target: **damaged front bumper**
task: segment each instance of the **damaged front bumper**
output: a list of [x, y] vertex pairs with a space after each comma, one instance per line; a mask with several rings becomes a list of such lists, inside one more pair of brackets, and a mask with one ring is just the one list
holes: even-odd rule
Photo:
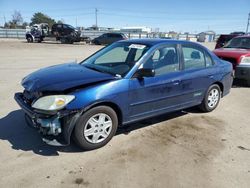
[[46, 143], [50, 145], [57, 146], [65, 146], [70, 144], [70, 142], [71, 134], [78, 119], [80, 115], [79, 111], [66, 110], [54, 111], [50, 112], [46, 111], [40, 111], [33, 108], [26, 102], [24, 98], [23, 93], [16, 93], [14, 97], [16, 101], [23, 110], [24, 110], [25, 114], [25, 119], [28, 125], [38, 129], [42, 136], [42, 140]]

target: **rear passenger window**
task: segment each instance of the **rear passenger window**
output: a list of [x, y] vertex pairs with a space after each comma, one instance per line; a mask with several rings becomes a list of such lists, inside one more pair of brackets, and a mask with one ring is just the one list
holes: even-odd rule
[[213, 66], [214, 63], [213, 62], [210, 56], [206, 53], [206, 67], [210, 67]]
[[194, 69], [203, 68], [205, 67], [205, 57], [203, 52], [197, 48], [193, 47], [189, 47], [186, 46], [182, 47], [184, 59], [184, 66], [186, 70], [190, 69]]

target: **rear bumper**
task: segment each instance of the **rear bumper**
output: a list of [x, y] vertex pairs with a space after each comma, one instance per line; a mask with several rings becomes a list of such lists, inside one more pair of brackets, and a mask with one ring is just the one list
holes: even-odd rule
[[244, 65], [238, 64], [240, 65], [236, 66], [235, 73], [235, 77], [236, 79], [240, 79], [248, 81], [250, 81], [250, 65]]
[[[16, 93], [14, 97], [14, 98], [19, 105], [25, 113], [26, 114], [26, 118], [25, 119], [27, 124], [39, 130], [40, 133], [42, 133], [42, 140], [48, 144], [50, 145], [57, 146], [65, 146], [70, 144], [70, 140], [71, 134], [78, 118], [80, 115], [80, 113], [73, 111], [57, 111], [49, 112], [45, 113], [36, 111], [31, 106], [26, 103], [23, 97], [23, 93]], [[39, 122], [42, 120], [51, 121], [56, 118], [58, 118], [62, 129], [61, 133], [55, 136], [56, 135], [47, 135], [43, 129], [44, 129]]]

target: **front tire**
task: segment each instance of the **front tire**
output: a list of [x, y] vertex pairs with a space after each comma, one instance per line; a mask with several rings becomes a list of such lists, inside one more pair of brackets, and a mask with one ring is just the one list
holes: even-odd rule
[[80, 118], [75, 127], [73, 137], [75, 141], [78, 146], [85, 150], [91, 150], [99, 148], [107, 144], [112, 138], [115, 134], [118, 126], [118, 119], [116, 113], [112, 108], [105, 106], [99, 106], [91, 109], [84, 113]]
[[32, 43], [33, 42], [33, 38], [30, 36], [29, 35], [26, 39], [28, 43]]
[[218, 105], [220, 101], [221, 95], [221, 91], [220, 87], [216, 84], [212, 84], [214, 85], [211, 85], [208, 89], [206, 94], [200, 106], [199, 106], [202, 111], [205, 112], [210, 112], [214, 110]]

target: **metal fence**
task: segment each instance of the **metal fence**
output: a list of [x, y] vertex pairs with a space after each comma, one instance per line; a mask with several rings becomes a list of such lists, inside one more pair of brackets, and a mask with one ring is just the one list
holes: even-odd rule
[[[0, 38], [25, 38], [26, 29], [0, 29]], [[158, 34], [150, 33], [140, 32], [136, 33], [136, 32], [131, 33], [127, 32], [122, 32], [128, 36], [128, 38], [155, 38], [160, 36]], [[112, 31], [88, 31], [85, 30], [81, 31], [81, 36], [86, 36], [91, 38], [92, 39], [93, 39], [103, 34]]]
[[[24, 39], [25, 37], [26, 29], [0, 29], [0, 38], [15, 38]], [[165, 36], [168, 34], [166, 33], [155, 33], [137, 32], [122, 32], [125, 34], [131, 39], [132, 38], [157, 38], [161, 36]], [[81, 36], [84, 36], [89, 37], [92, 39], [93, 39], [105, 33], [110, 32], [121, 32], [119, 31], [94, 31], [82, 30], [81, 32]], [[174, 37], [175, 39], [184, 40], [197, 41], [198, 37], [197, 35], [193, 34], [179, 34]]]
[[0, 38], [25, 38], [25, 36], [26, 30], [24, 29], [0, 29]]

